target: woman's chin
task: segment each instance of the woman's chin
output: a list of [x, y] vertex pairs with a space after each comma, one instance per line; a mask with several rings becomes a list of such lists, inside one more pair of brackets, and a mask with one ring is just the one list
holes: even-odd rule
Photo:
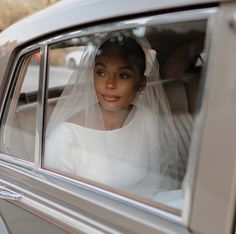
[[102, 107], [102, 110], [109, 112], [117, 112], [123, 109], [121, 108], [120, 108], [112, 106], [106, 106], [108, 105], [104, 106], [100, 106]]
[[109, 112], [118, 112], [125, 109], [128, 109], [128, 107], [122, 107], [119, 105], [114, 104], [116, 103], [103, 103], [101, 104], [100, 102], [100, 106], [102, 110]]

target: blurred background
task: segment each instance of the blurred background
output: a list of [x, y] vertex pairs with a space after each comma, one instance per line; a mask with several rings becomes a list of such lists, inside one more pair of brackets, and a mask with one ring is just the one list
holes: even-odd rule
[[50, 5], [59, 1], [60, 0], [0, 0], [0, 31], [4, 30], [6, 28], [18, 20], [26, 16], [34, 13]]

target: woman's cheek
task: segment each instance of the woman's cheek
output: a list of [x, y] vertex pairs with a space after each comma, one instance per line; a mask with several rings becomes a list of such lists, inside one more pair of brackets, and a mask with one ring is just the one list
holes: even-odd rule
[[100, 80], [97, 78], [95, 78], [94, 81], [95, 90], [97, 91], [101, 90], [102, 86], [102, 84], [101, 80]]

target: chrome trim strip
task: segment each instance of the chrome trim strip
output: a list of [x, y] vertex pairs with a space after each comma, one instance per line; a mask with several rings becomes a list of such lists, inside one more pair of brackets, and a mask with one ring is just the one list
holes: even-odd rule
[[0, 185], [0, 199], [7, 200], [21, 200], [22, 198], [21, 194], [17, 193], [13, 191], [12, 191], [5, 186], [4, 185]]
[[41, 54], [39, 78], [39, 89], [37, 105], [36, 129], [35, 144], [35, 167], [40, 169], [41, 165], [42, 146], [43, 138], [43, 129], [44, 115], [45, 93], [47, 89], [47, 55], [48, 47], [45, 45], [41, 47], [41, 51], [40, 52]]
[[2, 162], [3, 163], [7, 163], [10, 164], [14, 166], [21, 166], [25, 168], [32, 169], [34, 166], [34, 162], [27, 161], [23, 159], [15, 157], [10, 155], [4, 154], [0, 152], [0, 166]]

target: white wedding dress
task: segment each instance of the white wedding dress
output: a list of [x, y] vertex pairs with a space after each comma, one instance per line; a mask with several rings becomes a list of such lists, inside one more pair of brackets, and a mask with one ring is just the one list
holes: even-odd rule
[[[160, 155], [157, 134], [157, 127], [151, 114], [146, 107], [137, 107], [134, 117], [127, 125], [122, 128], [108, 131], [96, 130], [83, 127], [69, 122], [65, 122], [59, 125], [48, 137], [46, 143], [44, 166], [58, 169], [65, 172], [117, 188], [148, 197], [152, 197], [160, 191], [160, 184], [169, 189], [170, 183], [170, 178], [165, 178], [160, 175]], [[147, 120], [143, 121], [144, 117]]]

